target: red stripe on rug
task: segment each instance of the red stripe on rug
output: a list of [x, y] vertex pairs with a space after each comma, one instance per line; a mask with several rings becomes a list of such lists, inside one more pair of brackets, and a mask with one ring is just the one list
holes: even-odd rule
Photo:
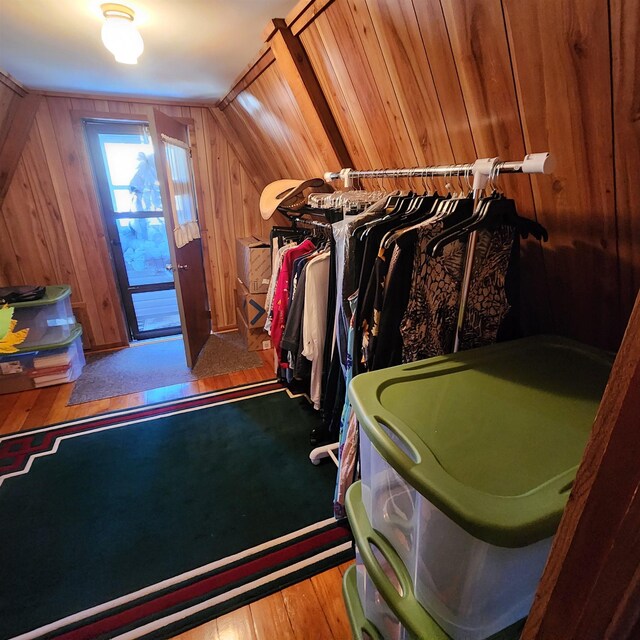
[[147, 602], [56, 637], [56, 640], [90, 640], [104, 634], [115, 631], [148, 617], [222, 588], [284, 563], [293, 564], [297, 558], [321, 547], [344, 540], [351, 539], [350, 531], [342, 524], [307, 539], [243, 564], [208, 577]]
[[255, 395], [283, 388], [280, 383], [274, 382], [247, 389], [234, 390], [212, 397], [203, 398], [197, 396], [190, 400], [186, 399], [160, 407], [142, 407], [137, 411], [131, 412], [124, 415], [118, 414], [106, 415], [78, 425], [65, 426], [65, 422], [58, 427], [48, 430], [39, 445], [30, 445], [30, 439], [39, 433], [39, 430], [29, 432], [19, 437], [6, 440], [0, 444], [0, 458], [4, 457], [12, 459], [12, 463], [0, 468], [0, 476], [9, 474], [24, 469], [27, 460], [33, 455], [51, 450], [55, 441], [62, 436], [87, 432], [100, 427], [116, 425], [122, 423], [149, 417], [158, 417], [176, 410], [193, 408], [201, 406], [214, 406], [223, 402]]

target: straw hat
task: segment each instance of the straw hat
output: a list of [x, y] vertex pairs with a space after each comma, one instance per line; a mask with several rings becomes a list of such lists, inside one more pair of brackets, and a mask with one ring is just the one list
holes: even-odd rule
[[305, 189], [309, 189], [309, 192], [329, 192], [334, 191], [332, 187], [324, 182], [320, 177], [306, 180], [279, 180], [271, 183], [264, 188], [260, 198], [260, 210], [262, 218], [267, 220], [274, 214], [278, 207], [282, 207], [293, 210], [301, 208], [306, 202], [306, 198]]

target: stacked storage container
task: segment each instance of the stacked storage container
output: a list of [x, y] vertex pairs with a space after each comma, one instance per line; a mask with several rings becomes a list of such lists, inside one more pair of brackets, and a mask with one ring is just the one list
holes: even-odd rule
[[26, 339], [18, 348], [18, 352], [0, 356], [0, 393], [10, 393], [68, 382], [78, 379], [85, 362], [82, 344], [82, 327], [75, 322], [70, 299], [71, 290], [68, 285], [46, 286], [45, 296], [38, 300], [11, 304], [14, 309], [13, 319], [17, 321], [16, 331], [27, 328], [29, 332]]
[[491, 637], [518, 637], [520, 622], [528, 613], [609, 374], [612, 358], [606, 353], [560, 338], [535, 337], [356, 376], [348, 393], [360, 422], [361, 479], [347, 494], [347, 511], [358, 549], [356, 567], [345, 575], [344, 592], [356, 637], [482, 640]]

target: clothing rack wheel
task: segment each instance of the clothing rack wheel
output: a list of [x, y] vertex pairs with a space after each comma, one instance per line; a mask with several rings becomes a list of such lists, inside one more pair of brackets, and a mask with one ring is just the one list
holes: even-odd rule
[[339, 466], [338, 458], [336, 456], [334, 452], [339, 449], [339, 444], [338, 442], [314, 448], [309, 455], [310, 460], [315, 466], [319, 465], [321, 460], [327, 457], [331, 458], [337, 467]]

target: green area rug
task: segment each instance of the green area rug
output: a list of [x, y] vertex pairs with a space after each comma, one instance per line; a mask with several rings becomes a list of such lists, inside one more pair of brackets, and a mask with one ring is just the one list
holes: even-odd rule
[[315, 467], [309, 462], [309, 433], [319, 420], [304, 398], [293, 396], [278, 383], [268, 382], [102, 415], [2, 437], [0, 445], [0, 638], [167, 638], [341, 562], [352, 556], [349, 529], [331, 518], [336, 469], [331, 463]]

